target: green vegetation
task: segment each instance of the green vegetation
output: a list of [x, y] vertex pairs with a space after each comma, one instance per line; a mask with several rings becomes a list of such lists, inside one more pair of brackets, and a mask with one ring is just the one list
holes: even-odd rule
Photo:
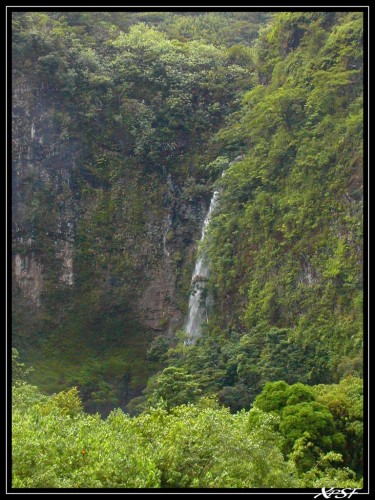
[[[46, 392], [67, 389], [74, 383], [80, 386], [87, 410], [106, 410], [124, 401], [123, 376], [130, 377], [131, 390], [125, 398], [140, 391], [154, 367], [145, 365], [146, 352], [154, 333], [145, 326], [139, 303], [151, 277], [158, 272], [164, 251], [158, 237], [162, 231], [163, 220], [180, 200], [175, 201], [168, 187], [168, 176], [173, 176], [174, 188], [191, 204], [209, 196], [210, 187], [204, 165], [211, 154], [209, 140], [232, 108], [234, 99], [247, 87], [250, 71], [246, 63], [231, 56], [224, 46], [217, 47], [194, 37], [184, 42], [170, 38], [162, 31], [152, 27], [154, 16], [139, 16], [128, 13], [116, 14], [16, 12], [13, 16], [13, 44], [14, 88], [20, 89], [14, 104], [15, 111], [24, 121], [15, 125], [16, 145], [13, 152], [33, 168], [20, 167], [14, 240], [15, 253], [36, 255], [43, 270], [41, 306], [36, 314], [25, 299], [16, 281], [14, 300], [14, 343], [36, 369], [31, 380]], [[185, 222], [177, 217], [175, 225], [182, 235], [175, 237], [170, 280], [177, 279], [176, 309], [186, 308], [186, 291], [191, 276], [185, 270], [190, 264], [185, 244], [199, 228], [193, 219], [193, 229], [179, 229]], [[61, 260], [55, 248], [58, 241], [72, 241], [74, 286], [69, 287], [61, 283]], [[38, 139], [31, 142], [29, 153], [25, 154], [25, 131], [34, 126]], [[167, 329], [170, 317], [159, 322], [161, 329]], [[226, 16], [213, 16], [224, 21]]]
[[[216, 183], [221, 187], [220, 206], [210, 222], [206, 243], [211, 265], [210, 287], [215, 299], [213, 311], [201, 339], [188, 349], [170, 350], [168, 364], [183, 368], [199, 382], [203, 391], [218, 394], [221, 400], [235, 411], [249, 407], [266, 382], [280, 380], [313, 384], [338, 382], [344, 376], [362, 374], [362, 201], [362, 115], [361, 52], [362, 16], [359, 12], [333, 15], [326, 13], [286, 13], [276, 16], [274, 23], [262, 31], [256, 44], [259, 55], [257, 64], [258, 84], [244, 95], [242, 107], [215, 136], [221, 148], [220, 155], [209, 165], [217, 176], [217, 165], [227, 165], [225, 176]], [[230, 165], [226, 158], [242, 156]]]
[[[235, 488], [362, 487], [363, 475], [363, 180], [363, 12], [279, 12], [281, 13], [199, 12], [18, 12], [13, 14], [14, 114], [14, 157], [18, 159], [14, 219], [14, 253], [35, 260], [41, 268], [40, 304], [36, 307], [26, 293], [32, 281], [19, 282], [27, 264], [15, 271], [13, 378], [13, 488]], [[213, 214], [202, 247], [211, 265], [206, 291], [214, 300], [200, 338], [193, 344], [186, 344], [186, 333], [180, 330], [186, 310], [200, 226], [213, 189], [220, 189], [218, 208]], [[73, 284], [61, 279], [63, 242], [72, 246]], [[142, 307], [153, 301], [151, 320]]]
[[[330, 373], [330, 380], [356, 369], [347, 365], [360, 364], [362, 341], [362, 277], [360, 248], [362, 239], [362, 122], [361, 45], [362, 23], [361, 14], [338, 15], [335, 24], [328, 14], [306, 13], [288, 13], [278, 17], [277, 22], [258, 39], [260, 53], [258, 71], [260, 82], [267, 77], [268, 83], [259, 85], [244, 95], [242, 111], [234, 116], [233, 123], [217, 134], [231, 148], [242, 143], [243, 158], [228, 169], [221, 183], [223, 187], [220, 211], [213, 220], [208, 244], [217, 309], [213, 324], [232, 330], [251, 332], [252, 343], [258, 335], [262, 362], [265, 357], [278, 355], [276, 344], [284, 343], [283, 348], [310, 351], [304, 359], [307, 372], [299, 374], [299, 380], [316, 383], [324, 380], [322, 372]], [[348, 33], [347, 44], [343, 44], [342, 32]], [[268, 60], [272, 59], [272, 73], [268, 72]], [[278, 361], [273, 363], [276, 368], [282, 364]], [[228, 326], [228, 315], [233, 318]]]
[[[168, 410], [163, 399], [138, 416], [130, 417], [118, 409], [112, 411], [106, 419], [84, 413], [76, 388], [47, 397], [21, 379], [16, 379], [13, 388], [13, 488], [20, 488], [229, 488], [284, 487], [325, 486], [328, 481], [347, 487], [361, 487], [361, 483], [350, 468], [336, 468], [343, 460], [341, 450], [345, 443], [345, 437], [337, 429], [336, 420], [325, 404], [314, 401], [314, 389], [300, 384], [289, 386], [283, 382], [268, 384], [249, 412], [243, 410], [233, 415], [227, 408], [219, 406], [216, 400], [204, 397], [197, 403], [178, 406]], [[352, 397], [359, 397], [357, 380], [350, 379], [336, 390], [328, 386], [317, 386], [317, 392], [326, 396], [338, 391], [344, 394], [349, 387]], [[360, 443], [353, 444], [360, 452]], [[279, 398], [282, 392], [286, 398]]]

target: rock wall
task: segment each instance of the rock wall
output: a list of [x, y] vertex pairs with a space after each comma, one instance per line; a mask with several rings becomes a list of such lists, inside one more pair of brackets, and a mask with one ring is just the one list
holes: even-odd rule
[[37, 262], [33, 253], [31, 253], [31, 257], [27, 256], [22, 256], [18, 254], [15, 254], [14, 259], [14, 271], [17, 284], [22, 291], [25, 298], [30, 299], [32, 303], [34, 303], [36, 307], [40, 306], [42, 287], [42, 266]]
[[[115, 259], [121, 260], [121, 254], [111, 257], [111, 242], [103, 249], [104, 231], [108, 232], [108, 238], [122, 238], [122, 251], [128, 254], [138, 280], [132, 286], [130, 308], [140, 325], [157, 333], [172, 334], [183, 322], [185, 311], [180, 308], [184, 298], [183, 291], [179, 290], [178, 278], [183, 268], [191, 262], [207, 207], [206, 201], [200, 197], [189, 200], [181, 198], [182, 187], [167, 173], [154, 189], [161, 194], [153, 203], [145, 204], [143, 210], [143, 223], [138, 235], [126, 230], [127, 224], [131, 226], [134, 215], [123, 201], [121, 218], [117, 213], [102, 231], [99, 226], [89, 243], [77, 237], [77, 226], [82, 231], [100, 216], [98, 200], [107, 195], [112, 199], [122, 180], [115, 186], [100, 185], [87, 171], [87, 150], [85, 146], [85, 130], [80, 131], [80, 135], [74, 135], [67, 124], [68, 120], [60, 118], [63, 112], [55, 98], [53, 89], [45, 88], [15, 72], [13, 98], [13, 218], [14, 282], [20, 296], [31, 301], [38, 310], [50, 296], [80, 283], [79, 294], [85, 281], [100, 289], [102, 296], [115, 287], [128, 287], [131, 272], [126, 267], [117, 273], [113, 271]], [[85, 252], [90, 254], [95, 271], [91, 276], [82, 274], [82, 264], [76, 266], [76, 259]], [[57, 310], [65, 306], [51, 300], [48, 304]], [[127, 197], [126, 183], [132, 179], [125, 177], [122, 197]], [[84, 196], [88, 189], [93, 191], [94, 195]]]

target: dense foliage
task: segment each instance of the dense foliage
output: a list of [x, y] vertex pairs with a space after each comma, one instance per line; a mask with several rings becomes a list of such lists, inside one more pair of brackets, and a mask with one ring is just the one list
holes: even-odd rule
[[[106, 419], [84, 413], [76, 388], [47, 397], [19, 377], [15, 377], [13, 391], [13, 460], [12, 475], [14, 488], [253, 488], [323, 486], [332, 481], [343, 487], [360, 487], [361, 483], [349, 468], [336, 468], [343, 461], [341, 452], [346, 439], [336, 426], [336, 421], [328, 406], [341, 392], [343, 401], [349, 392], [352, 398], [360, 398], [360, 386], [356, 380], [348, 380], [343, 387], [333, 388], [326, 386], [316, 388], [325, 403], [314, 402], [314, 389], [300, 384], [289, 386], [283, 382], [268, 384], [262, 394], [258, 397], [252, 410], [231, 414], [228, 408], [220, 407], [214, 399], [203, 398], [196, 404], [191, 403], [168, 410], [163, 399], [136, 417], [130, 417], [118, 409], [112, 411]], [[360, 425], [360, 420], [351, 419], [351, 424]], [[18, 367], [16, 351], [15, 362]]]
[[[16, 186], [14, 252], [23, 255], [37, 255], [43, 269], [43, 292], [37, 312], [24, 300], [22, 287], [14, 286], [14, 342], [31, 372], [13, 355], [13, 486], [19, 488], [82, 488], [86, 487], [151, 488], [361, 487], [363, 474], [363, 279], [362, 264], [363, 212], [363, 12], [253, 12], [172, 13], [162, 12], [17, 12], [13, 20], [13, 56], [15, 92], [15, 157], [25, 158]], [[220, 190], [218, 207], [212, 215], [201, 250], [209, 257], [210, 271], [205, 293], [213, 297], [201, 338], [189, 344], [179, 322], [171, 323], [168, 308], [157, 326], [160, 336], [145, 327], [138, 306], [151, 276], [156, 276], [168, 256], [168, 276], [175, 289], [175, 311], [186, 314], [192, 268], [195, 256], [193, 236], [200, 238], [193, 207], [207, 207], [212, 189]], [[69, 240], [70, 222], [74, 228], [74, 286], [59, 284], [58, 238]], [[40, 138], [29, 146], [18, 139], [25, 124]], [[40, 118], [38, 131], [25, 110], [30, 108]]]
[[[335, 380], [347, 373], [360, 370], [363, 331], [362, 324], [362, 149], [362, 13], [339, 14], [334, 17], [329, 13], [289, 13], [281, 16], [259, 39], [258, 85], [244, 96], [242, 109], [218, 135], [231, 148], [241, 148], [244, 157], [228, 169], [221, 183], [223, 187], [220, 210], [213, 222], [208, 245], [218, 314], [214, 315], [214, 323], [231, 331], [251, 332], [251, 342], [257, 343], [260, 374], [292, 381], [295, 376], [301, 381], [314, 383]], [[296, 352], [304, 353], [304, 368], [293, 363]], [[271, 357], [274, 363], [271, 368], [266, 361]]]
[[[363, 303], [362, 260], [362, 48], [362, 13], [285, 13], [278, 16], [273, 24], [263, 30], [257, 42], [257, 66], [258, 84], [244, 95], [242, 107], [215, 136], [221, 147], [220, 155], [207, 167], [214, 172], [224, 169], [226, 174], [216, 182], [221, 191], [219, 207], [210, 224], [205, 244], [210, 260], [211, 271], [210, 282], [215, 301], [205, 332], [194, 347], [172, 349], [163, 355], [169, 364], [192, 374], [201, 391], [218, 394], [221, 400], [235, 411], [249, 407], [267, 381], [280, 380], [313, 384], [337, 382], [346, 375], [362, 375]], [[152, 381], [147, 392], [152, 393], [156, 382]], [[162, 384], [165, 373], [156, 377]]]

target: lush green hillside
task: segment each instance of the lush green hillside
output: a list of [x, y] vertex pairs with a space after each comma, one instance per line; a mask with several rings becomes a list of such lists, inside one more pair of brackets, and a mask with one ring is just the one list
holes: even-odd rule
[[[26, 365], [35, 369], [26, 375], [15, 355], [14, 398], [14, 487], [167, 487], [320, 487], [329, 485], [360, 487], [363, 474], [363, 239], [363, 12], [212, 12], [208, 13], [150, 12], [18, 12], [13, 14], [13, 343]], [[184, 328], [197, 250], [207, 255], [210, 271], [202, 295], [208, 318], [196, 343], [186, 343]], [[200, 250], [197, 244], [214, 190], [220, 194]]]
[[[220, 156], [207, 167], [214, 172], [225, 168], [225, 174], [217, 183], [221, 190], [219, 207], [209, 227], [206, 245], [211, 267], [210, 287], [214, 295], [214, 305], [205, 333], [196, 346], [169, 353], [169, 363], [192, 373], [203, 391], [219, 393], [222, 401], [236, 410], [249, 406], [267, 381], [281, 380], [314, 384], [339, 381], [342, 376], [362, 373], [363, 306], [362, 259], [362, 53], [361, 48], [362, 14], [310, 14], [288, 13], [279, 15], [275, 23], [263, 31], [257, 42], [257, 63], [258, 85], [244, 95], [241, 110], [232, 115], [227, 126], [218, 132], [215, 139], [221, 146]], [[240, 159], [230, 165], [230, 160], [239, 155]]]

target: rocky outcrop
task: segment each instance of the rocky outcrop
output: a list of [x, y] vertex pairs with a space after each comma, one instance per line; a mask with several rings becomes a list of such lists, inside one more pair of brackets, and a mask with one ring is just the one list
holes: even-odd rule
[[180, 192], [177, 186], [173, 184], [169, 176], [168, 188], [169, 192], [167, 215], [163, 218], [149, 223], [149, 241], [161, 248], [158, 253], [158, 264], [145, 276], [146, 285], [141, 295], [137, 305], [140, 317], [141, 323], [155, 331], [171, 334], [183, 324], [184, 314], [177, 305], [178, 299], [178, 290], [177, 281], [179, 269], [185, 264], [191, 260], [195, 244], [199, 237], [200, 230], [206, 209], [205, 203], [202, 199], [189, 202], [181, 200], [179, 196]]

